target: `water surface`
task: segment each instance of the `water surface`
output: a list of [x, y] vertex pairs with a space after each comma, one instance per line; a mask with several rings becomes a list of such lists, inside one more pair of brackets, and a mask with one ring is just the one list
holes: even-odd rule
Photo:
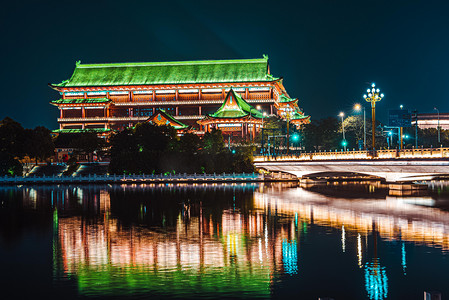
[[14, 297], [79, 298], [110, 298], [125, 299], [156, 298], [277, 298], [316, 299], [320, 297], [332, 297], [336, 299], [423, 299], [423, 291], [436, 290], [442, 292], [443, 298], [449, 294], [448, 276], [449, 224], [449, 186], [443, 182], [432, 182], [429, 191], [401, 197], [379, 184], [332, 184], [302, 188], [291, 184], [138, 185], [30, 186], [0, 188], [0, 277], [3, 293]]

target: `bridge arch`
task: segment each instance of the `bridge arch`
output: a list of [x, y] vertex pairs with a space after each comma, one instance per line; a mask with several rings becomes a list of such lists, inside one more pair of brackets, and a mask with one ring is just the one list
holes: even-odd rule
[[374, 176], [385, 179], [388, 182], [408, 181], [429, 180], [438, 177], [445, 176], [449, 176], [449, 160], [427, 161], [422, 161], [411, 160], [407, 161], [401, 160], [381, 161], [371, 160], [369, 161], [311, 161], [305, 162], [277, 161], [255, 162], [256, 167], [265, 169], [269, 171], [278, 172], [284, 172], [292, 174], [300, 178], [313, 174], [326, 172], [333, 173], [346, 173], [351, 172], [357, 174], [364, 174], [370, 176]]

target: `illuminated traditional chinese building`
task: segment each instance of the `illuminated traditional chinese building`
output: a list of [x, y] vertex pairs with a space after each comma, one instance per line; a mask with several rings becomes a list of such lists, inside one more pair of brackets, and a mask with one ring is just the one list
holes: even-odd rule
[[226, 97], [222, 105], [215, 113], [208, 115], [203, 119], [197, 122], [202, 126], [204, 130], [208, 132], [213, 128], [221, 130], [224, 134], [237, 135], [241, 135], [241, 137], [249, 136], [254, 139], [256, 133], [262, 128], [263, 114], [249, 104], [231, 88]]
[[176, 130], [179, 135], [187, 130], [188, 130], [189, 126], [175, 119], [174, 117], [167, 113], [162, 109], [160, 109], [146, 121], [157, 125], [166, 125], [171, 126]]
[[294, 99], [290, 98], [284, 94], [282, 94], [278, 97], [278, 101], [275, 102], [275, 106], [278, 112], [278, 115], [290, 121], [294, 125], [298, 127], [302, 125], [302, 124], [306, 124], [310, 123], [310, 116], [304, 115], [303, 111], [299, 108], [298, 103], [298, 99]]
[[283, 79], [271, 76], [267, 56], [259, 59], [168, 62], [98, 64], [83, 64], [77, 62], [74, 72], [69, 79], [58, 84], [50, 84], [49, 86], [60, 93], [60, 100], [50, 101], [61, 111], [58, 120], [60, 133], [69, 130], [84, 131], [88, 129], [94, 129], [98, 131], [120, 130], [146, 120], [161, 109], [182, 123], [199, 129], [197, 121], [216, 111], [224, 101], [226, 94], [232, 87], [235, 93], [244, 98], [247, 103], [260, 106], [267, 114], [276, 114], [283, 104], [279, 103], [281, 95], [288, 95], [283, 85]]

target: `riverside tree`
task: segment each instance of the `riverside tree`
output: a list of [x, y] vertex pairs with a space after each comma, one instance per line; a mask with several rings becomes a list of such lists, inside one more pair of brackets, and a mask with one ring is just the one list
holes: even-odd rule
[[215, 130], [205, 134], [202, 139], [193, 134], [187, 133], [180, 137], [176, 136], [176, 131], [170, 126], [160, 126], [147, 123], [142, 123], [133, 128], [127, 129], [114, 135], [111, 140], [111, 151], [110, 173], [123, 174], [182, 173], [192, 173], [251, 172], [255, 170], [252, 161], [252, 152], [241, 149], [233, 153], [224, 147], [224, 141], [221, 131]]

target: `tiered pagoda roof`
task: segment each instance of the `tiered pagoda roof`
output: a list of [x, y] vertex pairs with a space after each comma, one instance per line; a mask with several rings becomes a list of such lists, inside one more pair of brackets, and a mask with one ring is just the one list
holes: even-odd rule
[[228, 119], [251, 118], [263, 118], [263, 114], [256, 109], [248, 103], [238, 94], [231, 88], [226, 97], [222, 105], [215, 113], [207, 115], [204, 119]]
[[111, 102], [111, 100], [107, 98], [86, 98], [88, 99], [82, 98], [78, 98], [80, 99], [60, 99], [51, 101], [50, 103], [55, 105], [64, 104], [95, 104], [106, 103]]
[[178, 130], [187, 129], [189, 126], [177, 120], [172, 116], [166, 112], [162, 109], [159, 110], [146, 121], [160, 126], [163, 125], [168, 125], [174, 127], [174, 129]]
[[51, 132], [56, 133], [95, 133], [99, 134], [100, 133], [104, 133], [111, 132], [111, 129], [105, 128], [87, 128], [83, 129], [60, 129], [54, 130]]
[[279, 79], [269, 75], [268, 57], [264, 55], [262, 59], [215, 60], [193, 61], [163, 62], [135, 63], [88, 64], [77, 63], [71, 78], [58, 84], [50, 84], [53, 88], [64, 87], [112, 86], [135, 85], [179, 84], [214, 83], [255, 82], [269, 82]]
[[[299, 108], [298, 103], [298, 99], [296, 98], [291, 98], [284, 94], [280, 94], [277, 104], [277, 107], [282, 110], [283, 108], [288, 107], [289, 109], [293, 109], [289, 116], [290, 121], [295, 124], [297, 125], [306, 124], [310, 123], [310, 116], [308, 116], [304, 115], [303, 111]], [[285, 118], [285, 115], [282, 116]]]

